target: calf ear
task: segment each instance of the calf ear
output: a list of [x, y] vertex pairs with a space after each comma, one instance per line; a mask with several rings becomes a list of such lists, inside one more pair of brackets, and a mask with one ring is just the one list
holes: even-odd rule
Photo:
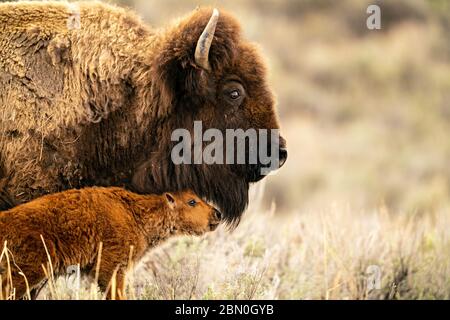
[[176, 205], [176, 201], [174, 196], [170, 193], [164, 193], [164, 196], [167, 202], [168, 206], [172, 209], [174, 209]]

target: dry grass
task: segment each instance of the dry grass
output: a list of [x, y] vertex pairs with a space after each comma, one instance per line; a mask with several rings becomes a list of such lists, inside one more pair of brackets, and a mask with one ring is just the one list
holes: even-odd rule
[[[450, 236], [448, 232], [450, 225], [450, 217], [443, 212], [434, 215], [416, 216], [390, 213], [384, 208], [371, 212], [358, 212], [349, 207], [331, 207], [326, 209], [307, 212], [299, 212], [281, 217], [274, 215], [275, 210], [262, 212], [255, 208], [251, 209], [241, 225], [235, 232], [230, 234], [222, 230], [202, 240], [181, 239], [157, 250], [148, 257], [147, 272], [141, 271], [141, 278], [150, 277], [141, 298], [158, 299], [365, 299], [450, 299]], [[370, 265], [377, 265], [381, 270], [381, 289], [368, 291], [367, 282], [370, 278], [365, 272]]]

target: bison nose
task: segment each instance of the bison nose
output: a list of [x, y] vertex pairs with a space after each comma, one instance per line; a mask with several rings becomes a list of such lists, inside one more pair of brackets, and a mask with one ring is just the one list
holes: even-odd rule
[[222, 216], [221, 212], [216, 209], [214, 209], [214, 216], [219, 222], [222, 218]]
[[287, 159], [288, 153], [286, 148], [280, 148], [279, 151], [279, 167], [281, 168], [285, 163]]

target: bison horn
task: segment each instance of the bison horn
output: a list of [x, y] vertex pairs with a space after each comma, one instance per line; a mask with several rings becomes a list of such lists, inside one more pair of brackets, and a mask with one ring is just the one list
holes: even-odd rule
[[211, 45], [213, 40], [216, 27], [219, 17], [219, 11], [215, 8], [209, 21], [201, 35], [198, 40], [195, 52], [195, 61], [198, 66], [208, 71], [212, 70], [211, 69], [209, 61], [209, 53]]

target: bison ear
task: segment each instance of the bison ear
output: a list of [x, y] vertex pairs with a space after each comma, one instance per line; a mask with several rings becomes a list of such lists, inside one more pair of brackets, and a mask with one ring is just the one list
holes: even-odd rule
[[157, 63], [155, 72], [153, 71], [154, 77], [152, 84], [152, 95], [157, 103], [156, 117], [164, 117], [173, 112], [178, 104], [182, 101], [193, 106], [192, 99], [196, 99], [207, 96], [208, 88], [208, 80], [205, 76], [205, 71], [195, 66], [194, 63], [184, 60], [173, 59], [164, 63]]
[[174, 209], [176, 205], [176, 201], [174, 196], [170, 193], [164, 193], [164, 196], [168, 205], [170, 209]]
[[173, 111], [180, 101], [187, 105], [196, 106], [203, 99], [214, 96], [214, 74], [220, 74], [233, 63], [240, 37], [240, 26], [228, 13], [219, 13], [217, 9], [203, 8], [195, 11], [170, 28], [169, 27], [160, 39], [156, 55], [152, 57], [152, 89], [153, 97], [158, 99], [158, 104], [157, 116], [164, 116]]

